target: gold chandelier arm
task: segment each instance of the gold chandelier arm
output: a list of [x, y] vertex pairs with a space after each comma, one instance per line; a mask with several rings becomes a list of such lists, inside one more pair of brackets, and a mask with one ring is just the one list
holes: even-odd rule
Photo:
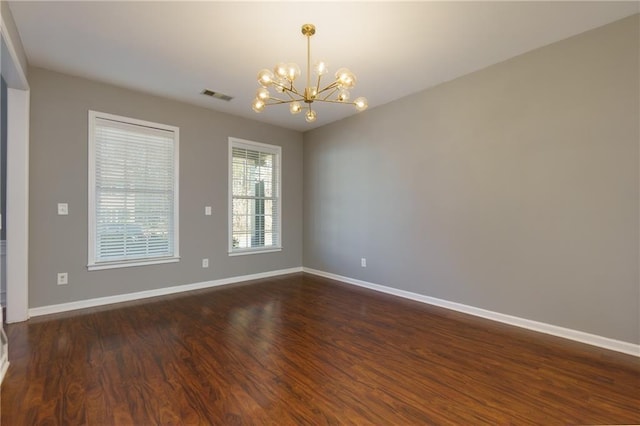
[[291, 85], [291, 89], [279, 83], [276, 84], [280, 87], [283, 88], [283, 92], [290, 98], [288, 99], [283, 99], [271, 96], [264, 102], [265, 106], [282, 104], [295, 102], [296, 101], [304, 101], [304, 97], [299, 93], [297, 91], [293, 85]]
[[325, 92], [328, 90], [338, 89], [338, 83], [339, 82], [335, 81], [333, 82], [322, 89], [320, 89], [318, 90], [318, 94]]
[[272, 84], [275, 86], [277, 86], [283, 89], [284, 90], [288, 90], [288, 87], [287, 87], [279, 82], [274, 80]]
[[[285, 92], [289, 97], [291, 101], [301, 101], [305, 98], [296, 91], [294, 91], [286, 90]], [[297, 98], [293, 96], [294, 94], [298, 96], [298, 98]]]
[[335, 103], [339, 104], [350, 105], [356, 105], [355, 102], [348, 102], [336, 100], [326, 99], [318, 99], [315, 101], [320, 102]]
[[339, 90], [338, 87], [334, 87], [332, 91], [323, 98], [321, 99], [317, 99], [320, 101], [325, 101], [327, 100], [334, 94]]
[[293, 84], [293, 82], [291, 82], [288, 86], [281, 83], [277, 81], [273, 81], [273, 85], [280, 87], [285, 92], [290, 92], [302, 97], [302, 94], [300, 94]]
[[301, 100], [303, 99], [296, 99], [292, 97], [290, 98], [292, 99], [283, 99], [270, 97], [265, 103], [266, 106], [273, 105], [289, 103]]

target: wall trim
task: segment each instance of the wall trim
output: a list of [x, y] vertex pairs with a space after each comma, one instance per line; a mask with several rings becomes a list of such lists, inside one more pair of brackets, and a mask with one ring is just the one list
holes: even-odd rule
[[2, 382], [8, 369], [10, 362], [9, 364], [8, 357], [4, 354], [0, 360], [0, 383]]
[[0, 306], [5, 308], [6, 304], [6, 240], [0, 240]]
[[245, 281], [260, 279], [301, 272], [303, 271], [303, 267], [296, 267], [287, 269], [277, 270], [247, 275], [232, 277], [209, 281], [168, 287], [138, 292], [117, 295], [83, 300], [79, 301], [39, 307], [29, 309], [29, 316], [33, 317], [75, 310], [118, 303], [166, 295], [185, 292], [213, 287], [222, 286]]
[[504, 314], [475, 307], [389, 287], [331, 273], [304, 267], [303, 272], [335, 280], [412, 300], [460, 312], [543, 333], [627, 354], [640, 357], [640, 345], [613, 339], [576, 330]]
[[9, 365], [8, 354], [8, 340], [2, 326], [4, 321], [2, 309], [0, 309], [0, 385], [4, 378]]
[[29, 156], [30, 92], [9, 87], [7, 87], [7, 120], [9, 124], [7, 128], [7, 168], [6, 237], [7, 242], [6, 265], [6, 323], [12, 323], [28, 320], [29, 247]]

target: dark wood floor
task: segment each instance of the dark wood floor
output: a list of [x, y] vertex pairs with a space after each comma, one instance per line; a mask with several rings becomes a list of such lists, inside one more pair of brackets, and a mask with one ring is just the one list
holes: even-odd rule
[[638, 358], [532, 332], [304, 274], [296, 274], [278, 278], [45, 317], [8, 326], [11, 364], [1, 390], [1, 425], [62, 424], [66, 425], [245, 424], [387, 424], [607, 424], [640, 423], [640, 362]]

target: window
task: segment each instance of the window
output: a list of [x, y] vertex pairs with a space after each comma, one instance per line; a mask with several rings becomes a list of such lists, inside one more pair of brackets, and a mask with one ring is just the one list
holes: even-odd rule
[[178, 261], [178, 172], [179, 128], [97, 112], [89, 111], [89, 230], [88, 269], [92, 270]]
[[281, 147], [233, 138], [229, 138], [229, 253], [232, 255], [281, 250], [280, 215], [281, 208], [280, 191], [280, 177]]

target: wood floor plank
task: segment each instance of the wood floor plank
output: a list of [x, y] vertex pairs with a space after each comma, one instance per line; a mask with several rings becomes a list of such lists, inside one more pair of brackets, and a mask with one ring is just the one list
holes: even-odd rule
[[208, 425], [465, 424], [640, 424], [640, 362], [638, 358], [442, 309], [305, 274], [292, 275], [164, 297], [41, 317], [6, 326], [10, 343], [10, 367], [0, 390], [1, 425]]

